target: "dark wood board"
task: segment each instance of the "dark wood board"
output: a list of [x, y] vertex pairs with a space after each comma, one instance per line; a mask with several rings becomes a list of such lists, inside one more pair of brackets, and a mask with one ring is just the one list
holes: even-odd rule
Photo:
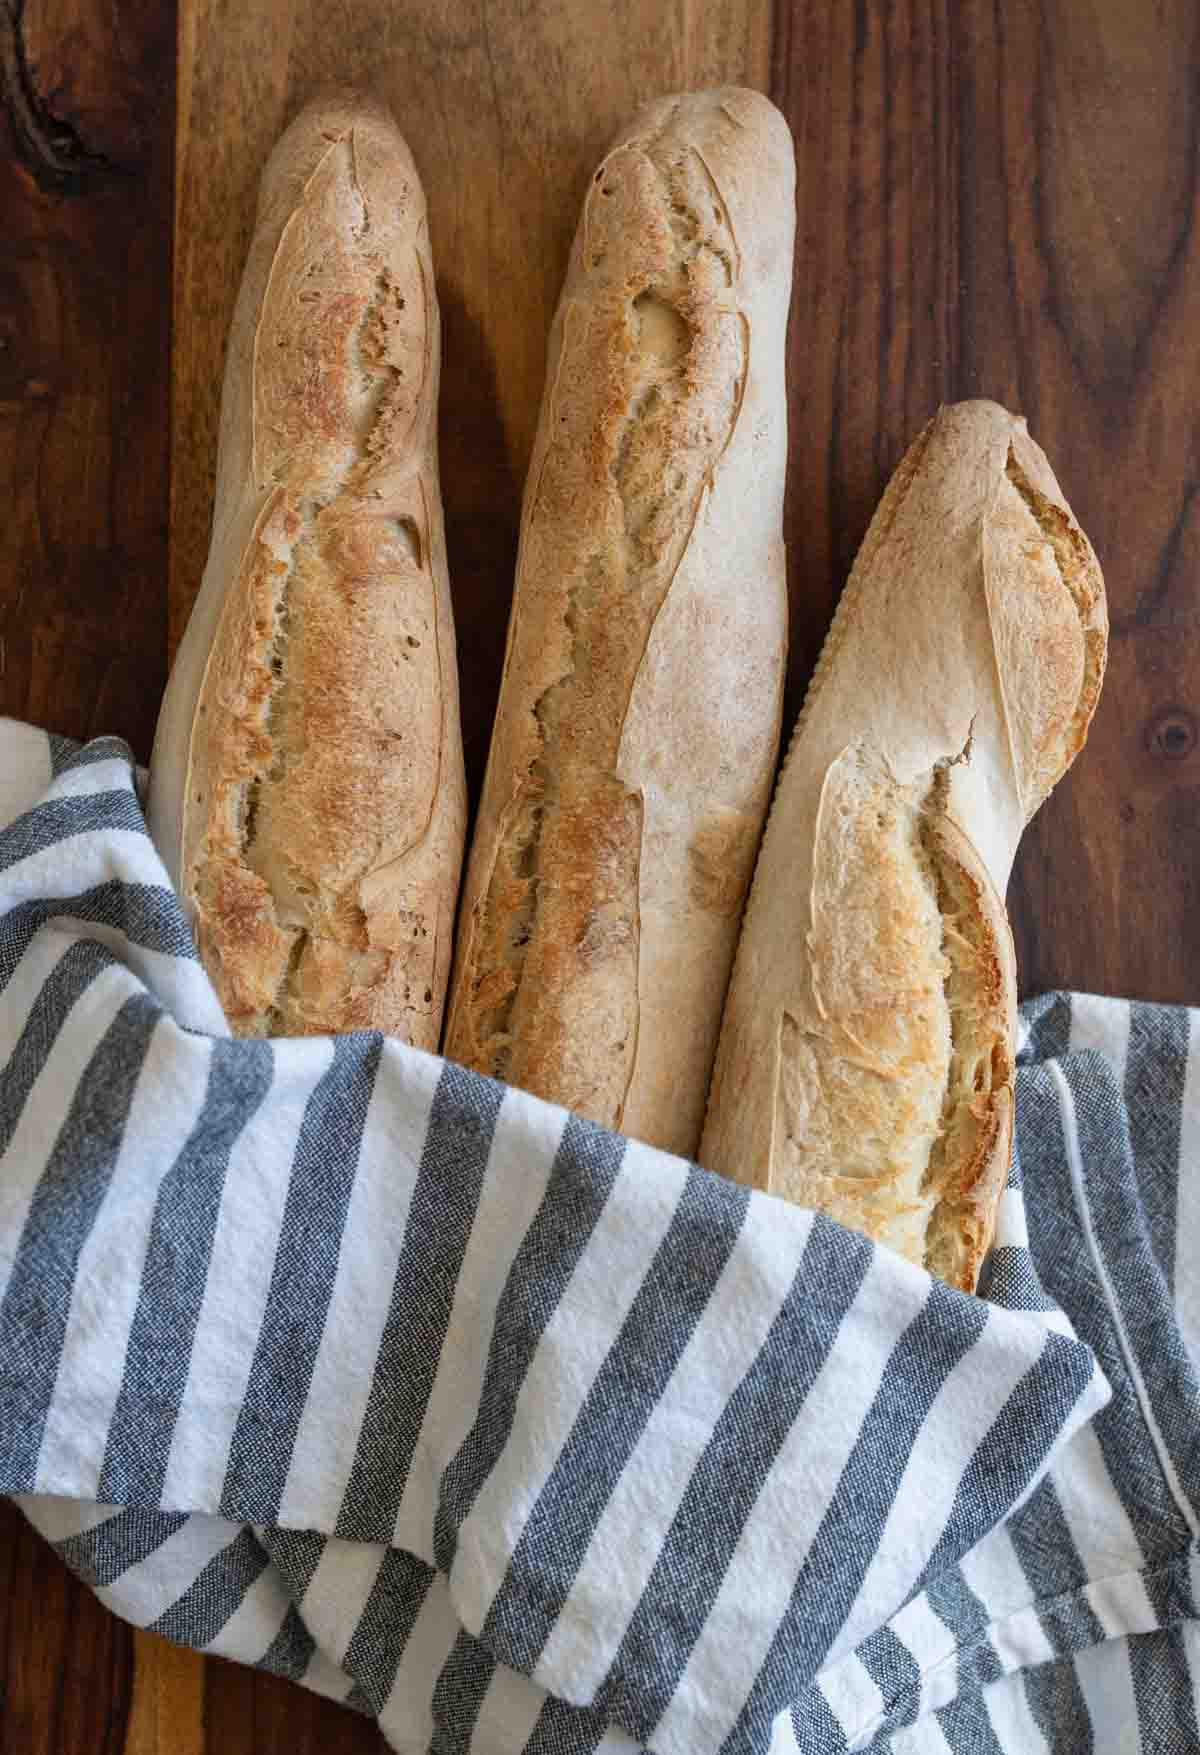
[[[789, 358], [791, 457], [787, 519], [793, 619], [789, 711], [795, 708], [852, 557], [891, 467], [939, 401], [991, 395], [1026, 413], [1104, 562], [1113, 626], [1108, 684], [1086, 753], [1025, 836], [1010, 894], [1024, 992], [1063, 985], [1165, 1000], [1200, 1001], [1200, 533], [1192, 375], [1200, 342], [1200, 13], [1184, 0], [774, 0], [666, 0], [490, 0], [182, 0], [176, 83], [170, 6], [157, 0], [2, 0], [0, 43], [10, 134], [0, 182], [0, 438], [10, 511], [0, 534], [0, 709], [76, 734], [115, 729], [147, 754], [168, 648], [185, 621], [207, 541], [221, 353], [262, 161], [281, 125], [320, 82], [360, 80], [389, 99], [409, 136], [427, 184], [444, 322], [442, 461], [472, 779], [481, 774], [507, 616], [520, 490], [540, 393], [545, 332], [588, 169], [620, 118], [653, 91], [733, 77], [767, 88], [789, 117], [798, 147], [798, 248]], [[0, 1748], [38, 1755], [300, 1755], [381, 1748], [371, 1727], [284, 1684], [128, 1635], [6, 1509], [0, 1517]], [[172, 142], [177, 138], [177, 223], [172, 281]]]

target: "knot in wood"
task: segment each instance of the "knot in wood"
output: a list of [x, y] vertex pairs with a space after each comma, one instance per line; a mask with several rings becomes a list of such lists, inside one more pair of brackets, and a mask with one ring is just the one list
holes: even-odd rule
[[1153, 716], [1148, 723], [1145, 734], [1145, 743], [1150, 754], [1160, 760], [1176, 762], [1186, 759], [1195, 749], [1197, 741], [1197, 724], [1195, 716], [1188, 710], [1178, 707], [1170, 707]]

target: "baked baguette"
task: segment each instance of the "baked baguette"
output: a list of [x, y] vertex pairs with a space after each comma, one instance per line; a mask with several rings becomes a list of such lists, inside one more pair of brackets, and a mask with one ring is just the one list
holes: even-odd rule
[[610, 149], [588, 189], [548, 347], [547, 383], [524, 498], [517, 577], [497, 716], [460, 918], [445, 1047], [448, 1056], [674, 1152], [695, 1151], [739, 917], [767, 804], [779, 733], [786, 638], [786, 585], [781, 523], [786, 446], [784, 345], [794, 234], [794, 154], [786, 122], [762, 95], [727, 87], [659, 101], [644, 109]]
[[1011, 1158], [1016, 980], [1004, 894], [1021, 830], [1082, 746], [1100, 691], [1106, 651], [1106, 610], [1100, 567], [1025, 423], [988, 401], [943, 408], [904, 457], [870, 526], [809, 689], [771, 810], [728, 995], [699, 1161], [864, 1231], [963, 1289], [974, 1288]]
[[261, 183], [257, 222], [230, 335], [223, 395], [213, 538], [202, 587], [176, 660], [158, 724], [151, 774], [150, 821], [156, 844], [193, 918], [201, 954], [235, 1033], [293, 1035], [379, 1027], [431, 1051], [438, 1046], [466, 821], [456, 661], [435, 444], [440, 331], [423, 194], [409, 150], [385, 109], [347, 94], [310, 106], [291, 124], [270, 158]]

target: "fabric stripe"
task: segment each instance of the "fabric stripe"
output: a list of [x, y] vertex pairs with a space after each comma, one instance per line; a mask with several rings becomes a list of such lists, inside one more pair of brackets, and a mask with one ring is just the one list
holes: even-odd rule
[[1200, 1234], [1200, 1032], [1189, 1013], [1189, 1036], [1180, 1121], [1179, 1160], [1177, 1167], [1177, 1213], [1173, 1278], [1176, 1319], [1194, 1371], [1200, 1375], [1200, 1253], [1195, 1244]]
[[144, 820], [133, 793], [122, 788], [78, 798], [69, 797], [36, 805], [6, 829], [0, 843], [0, 872], [12, 869], [51, 849], [85, 836], [124, 831], [145, 836]]
[[[538, 1617], [539, 1625], [529, 1628], [530, 1611], [541, 1605], [543, 1582], [538, 1574], [534, 1604], [527, 1597], [521, 1565], [509, 1558], [570, 1434], [583, 1420], [587, 1399], [628, 1318], [629, 1312], [660, 1250], [686, 1186], [689, 1170], [683, 1162], [631, 1141], [621, 1150], [620, 1169], [519, 1385], [507, 1441], [460, 1531], [459, 1555], [450, 1583], [465, 1625], [476, 1628], [503, 1660], [519, 1670], [531, 1664], [554, 1618]], [[496, 1592], [504, 1587], [506, 1566], [512, 1593], [493, 1616]]]
[[[859, 1534], [859, 1551], [866, 1559], [877, 1549], [895, 1509], [897, 1486], [903, 1491], [917, 1445], [936, 1403], [943, 1397], [943, 1370], [953, 1379], [986, 1331], [986, 1307], [962, 1301], [934, 1280], [922, 1311], [905, 1329], [888, 1360], [883, 1380], [857, 1433], [854, 1450], [839, 1479], [806, 1559], [794, 1582], [787, 1611], [746, 1706], [744, 1724], [757, 1723], [770, 1698], [850, 1649], [855, 1640], [834, 1640], [831, 1635], [846, 1622], [863, 1591], [861, 1574], [846, 1566], [844, 1532], [850, 1519]], [[909, 1469], [899, 1484], [887, 1458], [909, 1454]], [[893, 1383], [907, 1386], [902, 1398], [888, 1393]], [[907, 1511], [908, 1521], [931, 1513]], [[904, 1600], [901, 1586], [891, 1601]]]
[[[1027, 1515], [1013, 1520], [1009, 1526], [1009, 1534], [1035, 1600], [1082, 1590], [1087, 1578], [1087, 1573], [1060, 1505], [1053, 1481], [1047, 1477], [1039, 1484], [1029, 1502]], [[1097, 1640], [1103, 1637], [1103, 1630], [1097, 1621], [1090, 1629], [1090, 1639]]]
[[[258, 1044], [255, 1087], [245, 1103], [233, 1087], [226, 1094], [244, 1111], [245, 1124], [232, 1135], [223, 1175], [212, 1177], [194, 1247], [208, 1256], [202, 1275], [197, 1271], [185, 1318], [191, 1342], [176, 1363], [184, 1374], [160, 1493], [165, 1504], [217, 1506], [258, 1343], [277, 1254], [296, 1148], [313, 1093], [329, 1071], [333, 1050], [329, 1039], [307, 1038], [282, 1044]], [[221, 1090], [214, 1085], [213, 1104], [221, 1101]]]
[[43, 793], [42, 802], [47, 805], [67, 799], [90, 797], [131, 791], [131, 772], [127, 753], [97, 754], [96, 759], [86, 762], [75, 762], [59, 771]]
[[[76, 948], [62, 935], [47, 935], [27, 948], [14, 964], [0, 1008], [0, 1089], [4, 1094], [4, 1102], [0, 1109], [0, 1124], [10, 1120], [9, 1104], [18, 1100], [9, 1090], [10, 1062], [15, 1050], [30, 1027], [29, 1015], [36, 1006], [44, 983], [53, 978], [61, 962]], [[4, 977], [4, 922], [0, 919], [0, 982]], [[51, 1013], [48, 1022], [54, 1021]]]
[[53, 765], [53, 774], [56, 778], [70, 771], [97, 765], [116, 759], [123, 760], [131, 780], [134, 763], [132, 752], [125, 740], [112, 736], [101, 736], [80, 744], [73, 740], [49, 734]]
[[[5, 1492], [29, 1490], [35, 1485], [39, 1450], [67, 1326], [67, 1315], [77, 1264], [113, 1172], [134, 1091], [161, 1013], [146, 996], [127, 999], [107, 1028], [76, 1086], [66, 1115], [31, 1200], [16, 1255], [0, 1307], [0, 1484]], [[102, 1493], [98, 1497], [119, 1500], [119, 1496]]]
[[352, 1677], [378, 1714], [388, 1700], [405, 1647], [424, 1607], [436, 1575], [417, 1558], [394, 1549], [386, 1551], [361, 1616], [339, 1662]]
[[[365, 1613], [388, 1550], [380, 1544], [350, 1544], [335, 1537], [321, 1538], [322, 1550], [298, 1606], [319, 1647], [345, 1672], [345, 1652]], [[278, 1532], [267, 1533], [268, 1552]], [[359, 1702], [359, 1710], [370, 1710], [364, 1695]]]
[[881, 1702], [880, 1712], [887, 1715], [889, 1724], [900, 1724], [915, 1715], [920, 1696], [920, 1668], [913, 1654], [890, 1627], [884, 1627], [863, 1642], [854, 1655], [866, 1670], [879, 1691]]
[[[205, 1104], [183, 1151], [160, 1184], [127, 1351], [124, 1377], [111, 1424], [98, 1488], [99, 1496], [129, 1503], [155, 1504], [160, 1502], [173, 1429], [184, 1389], [197, 1318], [207, 1276], [215, 1220], [230, 1151], [247, 1118], [264, 1101], [271, 1084], [272, 1052], [266, 1043], [216, 1041], [212, 1044]], [[199, 1508], [212, 1509], [211, 1499], [196, 1501]]]
[[1070, 1755], [1093, 1755], [1094, 1747], [1090, 1716], [1073, 1663], [1049, 1663], [1022, 1673], [1027, 1702], [1032, 1716], [1046, 1742], [1054, 1751], [1070, 1751]]
[[953, 1630], [960, 1642], [960, 1660], [980, 1682], [993, 1680], [1000, 1672], [999, 1662], [985, 1635], [989, 1617], [982, 1601], [968, 1583], [962, 1564], [947, 1569], [931, 1580], [925, 1594], [929, 1609], [945, 1627]]
[[970, 1755], [1007, 1755], [996, 1735], [992, 1718], [981, 1695], [973, 1691], [958, 1698], [942, 1719], [937, 1722], [948, 1749], [970, 1751]]
[[[917, 1581], [921, 1587], [968, 1547], [984, 1495], [984, 1483], [1007, 1476], [1010, 1502], [1019, 1506], [1030, 1491], [1065, 1431], [1077, 1430], [1104, 1394], [1093, 1379], [1079, 1380], [1088, 1367], [1077, 1345], [1049, 1332], [1041, 1360], [1014, 1385], [991, 1427], [980, 1435], [955, 1492], [953, 1504], [945, 1512], [941, 1533]], [[1047, 1405], [1064, 1406], [1072, 1388], [1077, 1396], [1073, 1413], [1059, 1425], [1046, 1419]], [[1017, 1477], [1018, 1456], [1022, 1473]]]
[[1085, 1592], [1088, 1603], [1108, 1638], [1120, 1635], [1149, 1633], [1159, 1626], [1160, 1620], [1147, 1590], [1144, 1573], [1132, 1571], [1124, 1574], [1092, 1577]]
[[1200, 1750], [1200, 1729], [1193, 1678], [1186, 1651], [1184, 1629], [1177, 1627], [1126, 1640], [1129, 1672], [1143, 1755], [1173, 1755], [1174, 1750]]
[[610, 1725], [605, 1730], [596, 1746], [596, 1755], [636, 1755], [637, 1747], [636, 1743], [617, 1727]]
[[477, 1419], [498, 1302], [517, 1253], [544, 1198], [562, 1136], [566, 1115], [511, 1087], [504, 1091], [470, 1234], [455, 1287], [447, 1330], [455, 1344], [442, 1346], [396, 1521], [394, 1543], [433, 1563], [434, 1527], [443, 1462], [458, 1453]]
[[13, 1002], [6, 985], [35, 938], [48, 923], [68, 920], [75, 931], [87, 926], [104, 932], [116, 932], [133, 947], [170, 958], [197, 960], [194, 945], [171, 892], [156, 885], [132, 883], [112, 880], [81, 892], [54, 898], [19, 903], [0, 915], [0, 992], [7, 1005]]
[[[48, 971], [40, 991], [32, 998], [21, 1029], [12, 1042], [3, 1069], [3, 1102], [0, 1106], [0, 1159], [7, 1153], [24, 1115], [26, 1104], [77, 1001], [109, 967], [108, 959], [89, 945], [73, 945], [66, 949]], [[124, 985], [115, 974], [108, 984], [109, 988]]]
[[1010, 1246], [1002, 1246], [993, 1250], [989, 1257], [986, 1281], [980, 1292], [990, 1301], [1009, 1310], [1030, 1311], [1055, 1310], [1055, 1305], [1040, 1285], [1030, 1259], [1024, 1249]]
[[1007, 1673], [1052, 1661], [1055, 1655], [1055, 1648], [1035, 1607], [1031, 1606], [1006, 1617], [1002, 1622], [993, 1624], [989, 1630], [989, 1639], [1003, 1671]]
[[482, 1706], [497, 1667], [495, 1661], [480, 1643], [461, 1631], [454, 1647], [439, 1676], [432, 1696], [433, 1743], [441, 1755], [467, 1755]]
[[424, 1750], [429, 1746], [434, 1728], [432, 1698], [437, 1679], [461, 1631], [444, 1578], [431, 1573], [429, 1587], [402, 1650], [389, 1693], [379, 1712], [380, 1727], [386, 1737], [400, 1749]]
[[[1070, 1028], [1068, 1040], [1053, 1051], [1059, 1059], [1068, 1052], [1074, 1055], [1096, 1052], [1104, 1058], [1118, 1083], [1124, 1080], [1131, 1032], [1131, 1008], [1129, 1002], [1090, 995], [1071, 995], [1070, 1000]], [[1043, 1053], [1039, 1058], [1050, 1058], [1049, 1053]]]
[[[1100, 1177], [1085, 1183], [1082, 1155], [1083, 1145], [1075, 1089], [1078, 1080], [1085, 1100], [1082, 1121], [1089, 1150], [1100, 1150], [1104, 1142], [1104, 1110], [1096, 1083], [1084, 1072], [1073, 1072], [1070, 1080], [1056, 1062], [1047, 1068], [1061, 1106], [1063, 1142], [1081, 1224], [1133, 1386], [1171, 1494], [1193, 1540], [1200, 1539], [1200, 1515], [1183, 1481], [1200, 1482], [1200, 1392], [1172, 1329], [1169, 1305], [1161, 1287], [1156, 1287], [1137, 1232], [1138, 1214], [1135, 1202], [1121, 1202]], [[1152, 1375], [1157, 1393], [1152, 1401], [1147, 1387], [1145, 1371]], [[1114, 1275], [1123, 1295], [1118, 1296]]]
[[767, 1755], [797, 1755], [798, 1747], [795, 1730], [792, 1720], [792, 1709], [778, 1714], [772, 1726], [771, 1740], [768, 1749]]
[[221, 1502], [223, 1510], [266, 1523], [276, 1519], [325, 1321], [358, 1152], [379, 1059], [380, 1037], [351, 1036], [335, 1039], [332, 1064], [310, 1098], [296, 1148], [271, 1281], [255, 1356], [235, 1427]]
[[[589, 1755], [590, 1750], [599, 1755], [607, 1740], [608, 1730], [603, 1714], [592, 1709], [574, 1707], [555, 1696], [548, 1694], [525, 1750], [525, 1755], [575, 1755]], [[629, 1744], [630, 1749], [636, 1748], [636, 1744]]]
[[1023, 1254], [1028, 1250], [1027, 1210], [1022, 1186], [1006, 1186], [1001, 1196], [996, 1212], [995, 1247]]
[[[496, 1313], [492, 1345], [477, 1418], [468, 1437], [443, 1475], [441, 1500], [435, 1522], [435, 1553], [438, 1567], [448, 1575], [455, 1561], [459, 1533], [512, 1435], [518, 1399], [537, 1349], [595, 1228], [619, 1172], [625, 1148], [620, 1138], [573, 1115], [566, 1124], [545, 1198], [518, 1251]], [[461, 1573], [455, 1577], [455, 1599], [462, 1595]]]
[[[961, 1559], [959, 1569], [967, 1586], [982, 1605], [988, 1621], [994, 1623], [1025, 1607], [1031, 1599], [1032, 1590], [1013, 1543], [1010, 1526], [1006, 1525], [994, 1530]], [[1019, 1515], [1023, 1518], [1030, 1516], [1029, 1505], [1032, 1499]]]
[[1171, 1294], [1176, 1252], [1176, 1195], [1178, 1179], [1181, 1118], [1187, 1062], [1188, 1014], [1135, 1003], [1129, 1009], [1129, 1033], [1124, 1090], [1142, 1212], [1154, 1258]]
[[142, 946], [130, 940], [122, 930], [74, 916], [68, 902], [56, 912], [50, 930], [57, 936], [69, 936], [89, 941], [112, 953], [162, 1004], [181, 1028], [213, 1036], [228, 1037], [231, 1033], [210, 980], [194, 954], [183, 955], [167, 954], [156, 948]]
[[[437, 1060], [427, 1055], [397, 1055], [383, 1043], [360, 1143], [327, 1312], [291, 1456], [278, 1516], [286, 1525], [334, 1528], [354, 1463], [390, 1305], [439, 1075]], [[328, 1410], [337, 1406], [340, 1418], [331, 1421]]]
[[1078, 1653], [1074, 1661], [1075, 1671], [1091, 1722], [1095, 1755], [1138, 1755], [1142, 1748], [1129, 1659], [1128, 1641], [1120, 1640], [1103, 1647], [1091, 1647]]
[[[1058, 1304], [1070, 1306], [1077, 1333], [1095, 1352], [1103, 1371], [1118, 1390], [1113, 1403], [1099, 1413], [1093, 1425], [1109, 1475], [1136, 1521], [1143, 1550], [1153, 1558], [1186, 1544], [1189, 1532], [1159, 1466], [1146, 1466], [1146, 1429], [1111, 1309], [1081, 1228], [1080, 1206], [1065, 1144], [1058, 1069], [1047, 1066], [1028, 1069], [1018, 1088], [1018, 1132], [1024, 1140], [1038, 1194], [1038, 1225], [1034, 1244], [1040, 1278]], [[1106, 1176], [1128, 1191], [1113, 1214], [1122, 1250], [1130, 1246], [1123, 1233], [1137, 1202], [1131, 1183], [1129, 1140], [1120, 1092], [1108, 1068], [1093, 1056], [1087, 1062], [1090, 1089], [1106, 1117], [1102, 1158]], [[1135, 1249], [1134, 1262], [1144, 1258]]]
[[891, 1630], [910, 1652], [920, 1679], [919, 1697], [909, 1708], [913, 1717], [937, 1712], [955, 1697], [958, 1687], [956, 1638], [932, 1609], [923, 1591], [901, 1608], [890, 1623]]
[[749, 1193], [740, 1189], [734, 1202], [710, 1174], [693, 1168], [657, 1251], [615, 1341], [597, 1375], [513, 1553], [510, 1576], [536, 1576], [539, 1585], [536, 1607], [520, 1594], [500, 1592], [489, 1612], [481, 1637], [501, 1640], [509, 1663], [522, 1670], [532, 1669], [566, 1598], [593, 1531], [726, 1268], [744, 1222]]
[[162, 1513], [135, 1508], [119, 1512], [94, 1528], [56, 1543], [58, 1553], [71, 1570], [85, 1583], [94, 1588], [111, 1585], [131, 1566], [138, 1564], [171, 1537], [187, 1521], [184, 1513]]
[[1022, 1679], [1012, 1675], [984, 1689], [983, 1698], [993, 1733], [1005, 1755], [1053, 1755], [1050, 1747], [1032, 1715]]
[[307, 1690], [344, 1705], [349, 1710], [369, 1715], [369, 1708], [365, 1702], [353, 1696], [353, 1683], [327, 1656], [318, 1645], [312, 1653], [309, 1663], [300, 1680]]
[[1030, 1034], [1026, 1053], [1028, 1057], [1043, 1061], [1066, 1053], [1070, 1044], [1073, 1017], [1078, 1009], [1076, 1002], [1079, 996], [1063, 993], [1054, 993], [1037, 998], [1024, 1011], [1030, 1025]]
[[1192, 1548], [1185, 1554], [1180, 1554], [1163, 1564], [1140, 1573], [1141, 1583], [1150, 1606], [1155, 1625], [1159, 1627], [1189, 1619], [1200, 1619], [1200, 1604], [1195, 1587], [1197, 1570], [1200, 1565], [1200, 1549]]
[[[78, 759], [87, 746], [81, 746], [74, 740], [66, 738], [54, 733], [38, 734], [47, 737], [53, 773], [57, 774], [74, 759]], [[7, 733], [9, 728], [8, 723], [0, 722], [0, 729]]]
[[313, 1530], [267, 1529], [262, 1532], [258, 1539], [284, 1580], [289, 1595], [298, 1603], [302, 1603], [323, 1556], [328, 1540], [323, 1534]]
[[209, 1646], [240, 1605], [245, 1595], [257, 1581], [267, 1563], [267, 1556], [249, 1531], [243, 1530], [224, 1548], [212, 1558], [185, 1592], [150, 1624], [150, 1630], [174, 1641], [200, 1647]]
[[268, 1649], [258, 1661], [258, 1667], [291, 1681], [299, 1681], [304, 1678], [316, 1648], [315, 1641], [304, 1625], [294, 1606], [289, 1606], [279, 1630]]
[[[851, 1652], [837, 1664], [818, 1674], [815, 1698], [804, 1698], [803, 1727], [808, 1728], [813, 1720], [815, 1707], [818, 1723], [824, 1715], [819, 1709], [823, 1705], [837, 1731], [829, 1740], [832, 1747], [860, 1747], [863, 1727], [879, 1723], [886, 1709], [887, 1700], [877, 1681], [856, 1652]], [[801, 1747], [808, 1747], [808, 1739], [803, 1735], [800, 1740]]]
[[389, 1541], [394, 1531], [401, 1498], [445, 1339], [454, 1290], [473, 1223], [502, 1095], [500, 1086], [476, 1079], [451, 1063], [444, 1064], [433, 1103], [416, 1186], [412, 1194], [406, 1231], [351, 1475], [335, 1528], [341, 1537]]
[[[1190, 1685], [1184, 1697], [1188, 1704], [1188, 1715], [1194, 1720], [1200, 1717], [1200, 1621], [1188, 1620], [1170, 1630], [1169, 1636], [1177, 1641]], [[1170, 1703], [1164, 1701], [1164, 1707], [1169, 1707]], [[1196, 1744], [1200, 1747], [1200, 1736]]]
[[472, 1755], [520, 1755], [532, 1734], [547, 1697], [546, 1693], [527, 1678], [502, 1665], [496, 1665], [474, 1726], [471, 1743]]
[[[785, 1300], [794, 1289], [797, 1264], [815, 1219], [811, 1212], [751, 1197], [740, 1234], [726, 1269], [598, 1522], [539, 1664], [540, 1675], [571, 1677], [572, 1693], [590, 1698], [602, 1681], [638, 1600], [644, 1595], [710, 1437], [729, 1402], [773, 1333]], [[610, 1591], [612, 1554], [621, 1554], [624, 1596]], [[653, 1496], [643, 1491], [645, 1481], [655, 1482]]]
[[1085, 1576], [1096, 1577], [1117, 1572], [1123, 1566], [1131, 1570], [1143, 1566], [1144, 1557], [1134, 1528], [1109, 1473], [1101, 1446], [1093, 1428], [1084, 1426], [1048, 1472], [1060, 1510], [1069, 1530]]
[[[815, 1688], [805, 1695], [801, 1708], [789, 1714], [789, 1720], [795, 1736], [797, 1749], [804, 1755], [844, 1755], [849, 1745], [842, 1726], [824, 1695]], [[791, 1755], [785, 1744], [781, 1755]]]
[[159, 1187], [194, 1131], [202, 1111], [209, 1072], [210, 1045], [201, 1039], [188, 1039], [182, 1054], [177, 1033], [166, 1019], [150, 1040], [142, 1073], [135, 1088], [116, 1166], [88, 1237], [79, 1254], [60, 1361], [39, 1457], [38, 1485], [98, 1496], [107, 1436], [122, 1385], [129, 1335], [134, 1318]]
[[[684, 1739], [687, 1693], [703, 1691], [702, 1676], [723, 1674], [734, 1653], [734, 1674], [755, 1678], [747, 1701], [727, 1685], [722, 1699], [714, 1687], [701, 1723], [705, 1739], [717, 1748], [738, 1724], [738, 1736], [769, 1739], [771, 1721], [817, 1669], [815, 1661], [803, 1674], [791, 1669], [782, 1630], [790, 1618], [797, 1578], [810, 1563], [823, 1527], [821, 1496], [794, 1506], [786, 1531], [768, 1532], [752, 1515], [759, 1494], [770, 1505], [810, 1468], [833, 1482], [852, 1470], [864, 1428], [887, 1369], [897, 1329], [904, 1338], [920, 1320], [932, 1283], [918, 1273], [900, 1277], [891, 1259], [872, 1250], [865, 1240], [817, 1215], [795, 1281], [766, 1346], [724, 1412], [690, 1486], [653, 1579], [658, 1595], [680, 1606], [674, 1611], [670, 1646], [655, 1631], [648, 1595], [633, 1618], [613, 1667], [614, 1681], [636, 1687], [648, 1713], [661, 1712], [655, 1737]], [[596, 1701], [636, 1734], [649, 1737], [653, 1722], [631, 1723], [617, 1707], [620, 1696], [605, 1685]], [[706, 1554], [704, 1586], [696, 1590], [688, 1550]], [[686, 1656], [682, 1676], [672, 1672], [672, 1651]], [[749, 1466], [745, 1440], [754, 1433], [756, 1466]], [[841, 1366], [855, 1357], [854, 1382], [848, 1382]], [[820, 1619], [821, 1609], [811, 1601], [809, 1619]]]
[[136, 1626], [148, 1626], [171, 1609], [213, 1561], [239, 1536], [238, 1527], [223, 1519], [200, 1515], [189, 1516], [179, 1529], [138, 1564], [127, 1569], [113, 1585], [96, 1591], [100, 1600]]
[[[277, 1575], [264, 1553], [262, 1571], [245, 1591], [233, 1612], [203, 1649], [210, 1654], [249, 1662], [258, 1667], [279, 1636], [291, 1607]], [[229, 1565], [235, 1573], [238, 1569], [238, 1561], [232, 1560]]]

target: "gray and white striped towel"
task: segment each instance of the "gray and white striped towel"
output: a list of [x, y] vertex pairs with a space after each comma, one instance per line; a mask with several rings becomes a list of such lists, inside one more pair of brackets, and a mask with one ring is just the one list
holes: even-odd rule
[[678, 1752], [1197, 1750], [1200, 1265], [1200, 1051], [1192, 1013], [1056, 995], [1027, 1009], [1018, 1150], [983, 1299], [962, 1297], [833, 1223], [745, 1190], [376, 1034], [267, 1043], [232, 1041], [145, 828], [127, 748], [114, 738], [82, 746], [0, 721], [0, 1255], [0, 1485], [115, 1612], [178, 1640], [273, 1670], [373, 1715], [398, 1750], [486, 1755]]

